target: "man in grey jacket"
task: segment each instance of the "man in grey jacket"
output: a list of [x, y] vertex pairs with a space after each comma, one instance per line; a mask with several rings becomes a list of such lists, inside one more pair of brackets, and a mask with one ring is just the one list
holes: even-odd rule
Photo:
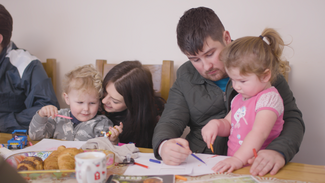
[[[174, 84], [170, 90], [168, 99], [163, 113], [155, 129], [153, 139], [153, 147], [156, 158], [161, 159], [167, 164], [172, 165], [177, 165], [184, 161], [191, 152], [206, 153], [212, 153], [210, 147], [206, 147], [201, 134], [201, 129], [212, 119], [219, 119], [224, 117], [229, 111], [231, 99], [237, 94], [233, 88], [222, 62], [219, 59], [219, 53], [225, 46], [231, 42], [230, 33], [224, 29], [223, 25], [216, 14], [211, 9], [203, 7], [188, 9], [180, 19], [177, 28], [177, 36], [178, 44], [181, 51], [190, 59], [180, 67], [177, 72], [177, 78]], [[290, 161], [299, 150], [305, 130], [305, 126], [303, 121], [301, 112], [296, 105], [294, 97], [284, 77], [280, 75], [274, 84], [283, 99], [285, 108], [284, 115], [284, 126], [280, 136], [273, 141], [265, 150], [260, 150], [256, 159], [250, 159], [249, 161], [252, 165], [250, 172], [255, 175], [276, 174], [286, 163]], [[222, 137], [217, 137], [213, 145], [216, 154], [227, 155], [227, 144], [228, 138]], [[190, 132], [185, 139], [180, 138], [186, 126], [190, 126]]]

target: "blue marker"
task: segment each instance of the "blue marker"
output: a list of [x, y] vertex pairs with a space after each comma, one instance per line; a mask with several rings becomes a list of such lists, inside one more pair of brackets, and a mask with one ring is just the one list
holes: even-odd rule
[[149, 159], [150, 162], [152, 162], [160, 164], [161, 162], [161, 161], [153, 159]]
[[[200, 161], [206, 165], [207, 165], [205, 162], [194, 154], [192, 153], [191, 155], [195, 158]], [[176, 144], [178, 145], [182, 147], [183, 147], [181, 144], [177, 143]]]

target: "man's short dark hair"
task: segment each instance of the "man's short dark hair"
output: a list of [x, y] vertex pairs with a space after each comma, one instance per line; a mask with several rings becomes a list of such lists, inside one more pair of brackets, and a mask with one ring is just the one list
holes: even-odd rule
[[2, 4], [0, 4], [0, 33], [3, 37], [3, 40], [1, 44], [2, 48], [8, 47], [7, 46], [10, 42], [12, 34], [13, 24], [13, 20], [10, 14]]
[[202, 51], [206, 38], [211, 37], [215, 41], [220, 41], [223, 45], [223, 37], [224, 27], [222, 23], [218, 17], [212, 9], [204, 7], [200, 7], [196, 8], [188, 9], [180, 19], [177, 26], [177, 37], [178, 45], [183, 53], [192, 55], [196, 55], [200, 51]]

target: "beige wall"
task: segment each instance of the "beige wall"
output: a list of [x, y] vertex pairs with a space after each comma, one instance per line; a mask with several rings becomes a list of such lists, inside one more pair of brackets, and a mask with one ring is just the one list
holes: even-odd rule
[[[219, 0], [162, 0], [154, 1], [150, 0], [122, 1], [104, 0], [106, 1], [72, 0], [67, 1], [61, 0], [2, 0], [1, 2], [12, 14], [14, 21], [14, 28], [12, 40], [20, 47], [28, 50], [43, 61], [47, 58], [56, 58], [58, 63], [58, 93], [61, 92], [60, 82], [63, 78], [65, 73], [79, 65], [94, 63], [96, 59], [106, 59], [110, 62], [117, 63], [121, 61], [138, 59], [144, 63], [159, 63], [165, 59], [174, 60], [176, 68], [187, 59], [177, 48], [175, 29], [179, 18], [184, 11], [192, 7], [206, 6], [215, 10], [223, 22], [227, 30], [229, 30], [233, 39], [247, 35], [258, 36], [265, 27], [272, 27], [278, 30], [286, 42], [291, 42], [291, 47], [285, 50], [285, 56], [290, 62], [292, 69], [289, 80], [290, 86], [295, 95], [298, 104], [304, 115], [307, 130], [300, 151], [292, 161], [297, 162], [325, 165], [325, 142], [325, 125], [324, 98], [319, 97], [325, 89], [324, 79], [325, 75], [324, 68], [325, 64], [324, 59], [325, 25], [324, 21], [325, 13], [325, 1], [315, 0], [308, 1], [300, 0], [231, 0], [227, 1]], [[62, 99], [59, 103], [64, 106]]]

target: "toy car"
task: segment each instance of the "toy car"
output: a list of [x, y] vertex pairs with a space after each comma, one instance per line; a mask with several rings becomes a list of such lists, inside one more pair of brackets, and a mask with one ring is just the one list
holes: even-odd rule
[[12, 136], [13, 138], [9, 140], [8, 139], [8, 144], [7, 148], [10, 149], [17, 148], [17, 149], [21, 148], [20, 149], [24, 148], [27, 144], [27, 130], [15, 130], [12, 132]]

